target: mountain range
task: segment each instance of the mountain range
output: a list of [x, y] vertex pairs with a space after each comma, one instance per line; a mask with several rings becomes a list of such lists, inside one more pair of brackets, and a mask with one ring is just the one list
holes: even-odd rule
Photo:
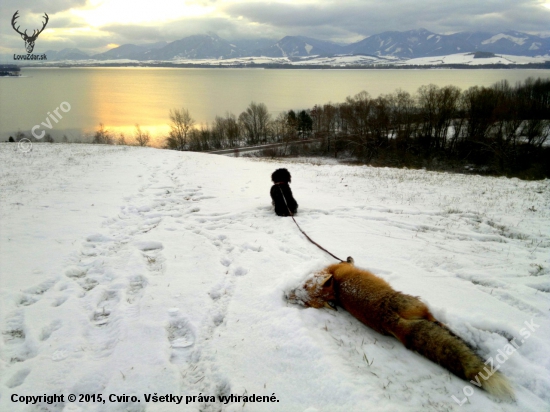
[[346, 45], [300, 36], [287, 36], [279, 40], [265, 39], [252, 39], [227, 41], [214, 34], [189, 36], [169, 43], [163, 42], [137, 45], [125, 44], [100, 54], [89, 55], [77, 49], [65, 49], [58, 52], [51, 50], [47, 51], [48, 60], [107, 60], [128, 59], [141, 61], [156, 60], [165, 61], [179, 59], [223, 59], [252, 56], [299, 58], [311, 56], [355, 55], [384, 56], [403, 59], [449, 55], [459, 53], [484, 52], [520, 56], [541, 56], [550, 55], [550, 38], [513, 31], [499, 33], [475, 32], [463, 32], [447, 35], [437, 34], [424, 29], [400, 32], [391, 31], [369, 36], [360, 41]]

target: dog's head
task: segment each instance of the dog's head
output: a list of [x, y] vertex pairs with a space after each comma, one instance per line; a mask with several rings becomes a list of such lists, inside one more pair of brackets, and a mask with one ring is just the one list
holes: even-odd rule
[[289, 171], [285, 168], [281, 168], [276, 170], [272, 173], [271, 178], [274, 183], [290, 183], [291, 181], [291, 175]]
[[307, 307], [320, 308], [325, 307], [336, 310], [334, 285], [333, 276], [329, 273], [324, 272], [314, 275], [312, 278], [308, 279], [304, 285], [293, 290], [287, 293], [286, 296], [289, 302], [300, 304]]

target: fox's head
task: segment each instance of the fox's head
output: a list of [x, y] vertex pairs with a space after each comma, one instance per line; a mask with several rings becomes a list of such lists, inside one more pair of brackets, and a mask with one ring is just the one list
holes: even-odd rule
[[289, 302], [301, 304], [307, 307], [320, 308], [325, 307], [336, 310], [334, 285], [332, 273], [320, 273], [307, 280], [305, 284], [287, 293], [287, 298]]
[[333, 275], [338, 268], [344, 267], [349, 265], [354, 266], [354, 260], [350, 255], [345, 262], [329, 266], [306, 281], [304, 285], [294, 289], [289, 292], [285, 293], [287, 300], [292, 303], [300, 304], [307, 307], [320, 308], [325, 307], [336, 310], [336, 295]]

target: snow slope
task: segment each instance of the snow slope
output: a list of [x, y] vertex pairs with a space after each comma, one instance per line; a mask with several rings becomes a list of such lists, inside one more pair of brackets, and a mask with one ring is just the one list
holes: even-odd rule
[[[14, 145], [0, 143], [0, 411], [452, 411], [547, 411], [550, 407], [550, 182], [434, 173], [426, 171], [339, 165], [313, 161], [277, 162], [131, 147], [51, 144], [36, 144], [30, 153], [17, 152]], [[310, 236], [339, 257], [354, 256], [357, 265], [372, 270], [399, 290], [422, 298], [438, 317], [486, 357], [496, 357], [513, 338], [520, 348], [501, 364], [495, 362], [512, 383], [518, 397], [515, 403], [500, 402], [391, 339], [368, 329], [344, 311], [308, 309], [285, 302], [283, 293], [334, 260], [306, 241], [290, 219], [274, 216], [269, 200], [270, 174], [276, 167], [288, 167], [293, 175], [292, 189], [300, 206], [297, 221]], [[185, 396], [231, 396], [265, 395], [274, 402], [186, 402]], [[64, 394], [64, 403], [26, 405], [12, 402], [24, 396]], [[183, 395], [182, 404], [146, 401], [146, 395]], [[101, 395], [104, 402], [68, 402], [68, 394]], [[109, 402], [109, 395], [134, 396], [139, 402]], [[520, 332], [527, 321], [532, 329], [529, 338]]]
[[549, 55], [533, 57], [510, 55], [502, 55], [498, 54], [494, 57], [482, 58], [474, 58], [474, 53], [459, 53], [450, 55], [429, 57], [413, 58], [399, 63], [399, 65], [427, 65], [429, 66], [441, 64], [461, 64], [473, 66], [479, 66], [491, 64], [501, 64], [506, 65], [517, 64], [540, 64], [544, 63], [550, 59]]
[[81, 65], [100, 64], [160, 64], [164, 63], [204, 65], [229, 67], [254, 64], [262, 65], [266, 64], [287, 65], [300, 67], [309, 65], [333, 67], [394, 65], [399, 66], [415, 65], [424, 66], [455, 64], [461, 64], [475, 66], [480, 66], [494, 64], [516, 65], [525, 64], [542, 64], [549, 60], [550, 56], [546, 55], [533, 57], [512, 55], [496, 55], [495, 57], [474, 59], [473, 53], [459, 53], [450, 55], [404, 59], [390, 55], [380, 56], [354, 54], [326, 56], [311, 55], [302, 57], [275, 57], [259, 56], [218, 59], [201, 59], [175, 58], [171, 60], [158, 60], [142, 61], [126, 59], [98, 60], [71, 60], [55, 61], [47, 64], [53, 66], [61, 64]]

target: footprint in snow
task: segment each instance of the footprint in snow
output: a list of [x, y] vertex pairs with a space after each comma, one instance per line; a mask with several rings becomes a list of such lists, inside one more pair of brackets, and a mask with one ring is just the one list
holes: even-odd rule
[[115, 305], [119, 300], [119, 296], [118, 291], [112, 290], [104, 292], [104, 293], [94, 312], [91, 317], [91, 320], [94, 325], [100, 327], [107, 325], [109, 321], [110, 316]]
[[247, 274], [248, 272], [248, 270], [240, 266], [236, 268], [235, 268], [233, 272], [233, 275], [236, 276], [243, 276]]
[[66, 276], [73, 279], [77, 279], [85, 277], [87, 273], [87, 269], [85, 269], [74, 267], [70, 267], [72, 268], [68, 268], [65, 272], [65, 276]]
[[128, 303], [133, 303], [143, 295], [143, 290], [148, 284], [147, 280], [144, 276], [140, 275], [134, 275], [129, 278], [129, 284], [126, 292], [127, 298]]
[[216, 327], [222, 324], [225, 318], [225, 315], [222, 313], [218, 313], [214, 315], [212, 319], [213, 322]]
[[92, 234], [88, 236], [87, 235], [86, 241], [92, 243], [98, 243], [109, 242], [113, 241], [113, 239], [109, 237], [105, 236], [101, 234], [95, 233], [97, 234]]
[[242, 251], [249, 250], [257, 252], [261, 252], [263, 250], [261, 246], [255, 246], [248, 243], [245, 243], [241, 245], [241, 249]]
[[41, 341], [45, 341], [49, 339], [52, 333], [60, 328], [62, 324], [61, 320], [53, 320], [49, 325], [44, 327], [41, 332], [39, 338]]
[[20, 386], [25, 380], [31, 371], [29, 368], [22, 368], [13, 374], [6, 382], [6, 386], [11, 389]]
[[163, 249], [163, 245], [161, 242], [153, 241], [138, 241], [133, 244], [138, 248], [138, 249], [144, 252], [148, 251], [157, 250]]
[[208, 293], [210, 297], [213, 301], [216, 301], [225, 295], [231, 294], [233, 289], [234, 288], [232, 284], [226, 281], [223, 281], [212, 288]]
[[10, 364], [11, 363], [23, 362], [37, 355], [37, 349], [32, 339], [28, 340], [26, 328], [24, 322], [24, 312], [21, 310], [17, 310], [10, 313], [5, 320], [5, 328], [2, 332], [5, 345], [3, 349], [3, 357], [9, 359]]
[[29, 306], [35, 303], [40, 299], [42, 295], [54, 286], [57, 282], [57, 280], [53, 279], [41, 283], [41, 284], [31, 287], [23, 291], [23, 293], [18, 302], [18, 306]]
[[171, 348], [171, 352], [170, 361], [173, 363], [180, 363], [185, 361], [189, 351], [188, 349], [194, 345], [195, 341], [195, 334], [191, 325], [187, 319], [179, 314], [179, 308], [173, 308], [169, 310], [169, 323], [166, 329]]
[[26, 336], [24, 326], [24, 315], [22, 310], [18, 310], [11, 313], [6, 319], [6, 327], [2, 333], [4, 340], [5, 344], [9, 345], [20, 344], [24, 342]]
[[62, 295], [57, 297], [56, 297], [52, 303], [53, 308], [54, 307], [58, 307], [65, 303], [69, 297], [68, 295]]
[[81, 286], [85, 293], [90, 291], [94, 289], [99, 283], [97, 280], [89, 278], [85, 278], [83, 279], [78, 281], [78, 284]]

